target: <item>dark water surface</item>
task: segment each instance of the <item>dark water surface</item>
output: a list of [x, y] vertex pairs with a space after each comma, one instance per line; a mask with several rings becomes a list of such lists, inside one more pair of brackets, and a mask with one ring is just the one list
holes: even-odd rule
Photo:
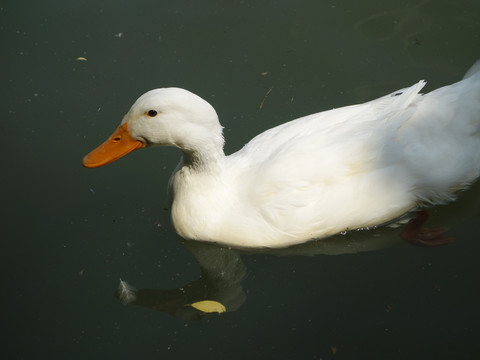
[[[303, 115], [372, 99], [425, 78], [428, 82], [426, 92], [458, 80], [480, 54], [480, 4], [477, 0], [373, 1], [53, 1], [5, 1], [0, 4], [2, 172], [2, 351], [4, 359], [69, 358], [255, 359], [471, 359], [480, 356], [478, 345], [480, 330], [479, 249], [479, 184], [463, 194], [457, 202], [431, 210], [431, 226], [447, 226], [455, 243], [432, 249], [419, 248], [400, 242], [397, 228], [348, 235], [292, 249], [290, 253], [244, 254], [211, 246], [182, 243], [171, 227], [166, 207], [166, 184], [181, 154], [173, 148], [139, 151], [102, 169], [88, 170], [80, 166], [81, 157], [109, 136], [138, 95], [152, 88], [170, 86], [185, 87], [213, 103], [225, 128], [226, 153], [234, 152], [260, 131]], [[228, 307], [223, 315], [204, 315], [184, 305], [204, 298], [217, 299]], [[121, 277], [138, 289], [138, 305], [122, 305], [114, 295]]]

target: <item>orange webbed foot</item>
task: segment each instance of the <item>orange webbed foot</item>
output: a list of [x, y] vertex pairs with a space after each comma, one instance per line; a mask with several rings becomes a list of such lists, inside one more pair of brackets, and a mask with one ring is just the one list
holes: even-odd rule
[[448, 244], [455, 240], [451, 237], [444, 237], [445, 234], [448, 229], [446, 228], [428, 229], [421, 226], [425, 223], [429, 216], [428, 211], [422, 210], [424, 211], [419, 211], [414, 219], [410, 220], [403, 230], [400, 235], [405, 241], [414, 245], [426, 247], [430, 247]]

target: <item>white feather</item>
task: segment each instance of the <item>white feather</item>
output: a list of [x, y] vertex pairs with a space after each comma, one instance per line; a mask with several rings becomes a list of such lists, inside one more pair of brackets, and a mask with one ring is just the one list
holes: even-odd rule
[[121, 279], [120, 280], [120, 281], [118, 289], [118, 297], [122, 304], [126, 305], [135, 301], [136, 300], [135, 289], [129, 284]]

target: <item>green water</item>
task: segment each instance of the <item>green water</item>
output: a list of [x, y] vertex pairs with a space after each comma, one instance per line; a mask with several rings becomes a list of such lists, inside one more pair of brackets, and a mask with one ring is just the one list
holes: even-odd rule
[[[281, 359], [463, 359], [479, 357], [480, 320], [477, 259], [480, 186], [474, 186], [455, 203], [431, 209], [431, 226], [446, 226], [456, 242], [433, 249], [418, 248], [398, 241], [398, 231], [390, 229], [342, 237], [343, 253], [359, 243], [364, 251], [340, 255], [324, 255], [336, 249], [313, 245], [294, 249], [295, 254], [240, 254], [235, 251], [182, 243], [171, 227], [166, 206], [166, 185], [180, 155], [176, 149], [155, 149], [136, 152], [106, 167], [92, 170], [82, 168], [79, 160], [112, 132], [138, 95], [152, 88], [170, 86], [184, 87], [207, 99], [216, 109], [225, 128], [226, 153], [234, 152], [260, 131], [303, 115], [372, 99], [425, 78], [428, 82], [426, 92], [458, 80], [480, 54], [480, 4], [477, 0], [445, 1], [151, 1], [6, 1], [0, 4], [2, 172], [2, 294], [3, 352], [8, 359], [52, 358]], [[204, 297], [215, 297], [227, 305], [227, 313], [204, 316], [184, 305]], [[139, 290], [138, 306], [121, 304], [114, 295], [121, 277]]]

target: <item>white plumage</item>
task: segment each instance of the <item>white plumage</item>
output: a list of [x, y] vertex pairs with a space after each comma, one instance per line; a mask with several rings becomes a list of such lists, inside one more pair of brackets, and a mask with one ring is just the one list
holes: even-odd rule
[[[186, 239], [216, 242], [239, 247], [282, 247], [325, 237], [344, 231], [381, 225], [419, 206], [442, 203], [454, 199], [456, 192], [472, 183], [480, 173], [480, 63], [477, 62], [462, 81], [436, 90], [425, 95], [418, 93], [426, 85], [424, 81], [367, 103], [321, 112], [291, 121], [264, 132], [253, 139], [239, 151], [229, 156], [224, 155], [222, 129], [215, 111], [207, 102], [186, 90], [175, 88], [155, 89], [141, 96], [126, 115], [119, 129], [126, 131], [133, 148], [157, 145], [179, 147], [183, 152], [182, 160], [171, 178], [172, 221], [177, 232]], [[124, 155], [99, 148], [85, 157], [83, 162], [86, 167], [101, 166]], [[103, 146], [112, 141], [114, 134]]]

